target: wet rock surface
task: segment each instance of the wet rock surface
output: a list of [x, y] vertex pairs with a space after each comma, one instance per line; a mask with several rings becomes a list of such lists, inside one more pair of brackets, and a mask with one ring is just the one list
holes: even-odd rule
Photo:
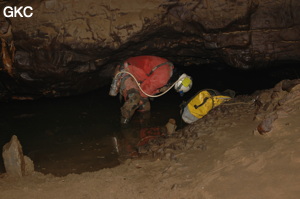
[[176, 64], [186, 65], [195, 64], [199, 65], [220, 62], [226, 63], [234, 67], [246, 69], [268, 65], [274, 61], [294, 61], [299, 62], [300, 48], [300, 18], [299, 13], [300, 3], [296, 1], [270, 1], [264, 0], [230, 1], [223, 0], [217, 1], [135, 1], [101, 1], [89, 0], [85, 1], [53, 0], [44, 1], [2, 1], [0, 6], [32, 6], [34, 10], [32, 18], [18, 18], [1, 19], [0, 33], [2, 45], [1, 83], [0, 88], [1, 98], [28, 99], [43, 96], [53, 97], [73, 95], [82, 93], [97, 89], [110, 80], [114, 66], [119, 62], [129, 57], [144, 54], [153, 54], [167, 58]]

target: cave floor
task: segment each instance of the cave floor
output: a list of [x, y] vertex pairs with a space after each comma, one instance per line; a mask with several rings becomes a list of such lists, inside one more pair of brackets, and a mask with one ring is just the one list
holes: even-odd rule
[[[253, 104], [230, 105], [230, 112], [216, 111], [207, 115], [211, 120], [201, 120], [178, 131], [178, 133], [184, 133], [195, 132], [198, 136], [186, 138], [185, 137], [173, 138], [174, 143], [184, 139], [186, 143], [193, 142], [192, 146], [174, 150], [173, 158], [157, 157], [149, 159], [129, 159], [120, 165], [113, 168], [108, 168], [93, 172], [86, 172], [79, 174], [70, 174], [64, 177], [56, 177], [50, 174], [46, 175], [36, 171], [32, 175], [17, 179], [7, 177], [4, 173], [0, 178], [0, 198], [6, 199], [21, 198], [25, 199], [34, 198], [119, 198], [127, 199], [140, 198], [200, 198], [211, 199], [220, 198], [225, 199], [240, 198], [249, 199], [256, 198], [289, 199], [298, 198], [300, 194], [300, 150], [299, 146], [300, 138], [300, 101], [296, 94], [295, 100], [289, 100], [291, 109], [275, 121], [271, 132], [261, 135], [255, 130], [259, 121], [253, 120], [256, 108]], [[169, 142], [173, 142], [170, 137]]]

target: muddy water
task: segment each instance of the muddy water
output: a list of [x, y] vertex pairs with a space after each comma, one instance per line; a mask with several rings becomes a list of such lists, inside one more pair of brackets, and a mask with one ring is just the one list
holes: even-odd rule
[[[119, 146], [117, 149], [115, 142], [135, 145], [136, 139], [130, 139], [136, 137], [140, 128], [158, 126], [163, 126], [171, 116], [179, 122], [179, 106], [181, 99], [180, 97], [171, 93], [153, 101], [151, 115], [136, 113], [130, 124], [126, 128], [119, 126], [120, 108], [121, 104], [118, 97], [111, 97], [107, 95], [108, 88], [99, 91], [81, 96], [57, 99], [45, 99], [34, 101], [17, 101], [0, 104], [1, 113], [0, 124], [0, 145], [1, 147], [10, 140], [12, 135], [17, 135], [22, 146], [24, 154], [30, 157], [33, 161], [35, 165], [35, 170], [46, 174], [49, 173], [59, 176], [63, 176], [72, 173], [79, 173], [98, 170], [104, 168], [113, 167], [119, 164], [120, 153], [127, 155], [126, 146]], [[4, 172], [3, 160], [1, 158], [0, 173]], [[178, 122], [179, 127], [183, 123]]]

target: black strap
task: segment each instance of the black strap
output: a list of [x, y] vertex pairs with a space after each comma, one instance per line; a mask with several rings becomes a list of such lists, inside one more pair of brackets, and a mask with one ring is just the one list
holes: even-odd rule
[[203, 103], [204, 105], [209, 98], [210, 100], [210, 97], [206, 97], [206, 99], [205, 97], [202, 103], [198, 105], [194, 105], [194, 108], [197, 109], [203, 105]]
[[212, 99], [212, 109], [214, 106], [214, 101], [213, 97], [219, 95], [219, 92], [215, 90], [211, 89], [202, 89], [204, 90], [200, 90], [196, 95], [193, 95], [195, 96], [190, 99], [188, 103], [191, 103], [189, 102], [193, 99], [199, 94], [203, 91], [207, 91], [211, 96], [212, 97], [208, 97], [204, 98], [203, 102], [202, 103], [198, 105], [194, 105], [194, 108], [197, 109], [207, 102], [208, 99]]
[[194, 108], [197, 109], [203, 105], [204, 104], [205, 104], [208, 99], [212, 99], [212, 108], [214, 108], [214, 101], [213, 97], [206, 97], [200, 105], [194, 105]]
[[173, 64], [171, 62], [167, 61], [167, 62], [162, 63], [156, 66], [151, 70], [149, 74], [146, 75], [149, 76], [158, 68], [162, 66], [167, 64], [168, 65], [173, 67]]

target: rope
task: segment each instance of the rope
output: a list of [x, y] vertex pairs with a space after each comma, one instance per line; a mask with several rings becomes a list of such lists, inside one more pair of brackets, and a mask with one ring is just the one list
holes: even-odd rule
[[243, 104], [247, 105], [245, 104], [249, 105], [254, 103], [254, 101], [252, 100], [249, 102], [238, 102], [228, 103], [220, 104], [221, 107], [222, 105], [224, 106], [235, 105], [239, 104]]
[[137, 80], [130, 72], [125, 71], [121, 71], [119, 72], [114, 76], [116, 77], [120, 74], [124, 73], [130, 75], [135, 81], [139, 88], [142, 92], [144, 94], [149, 97], [154, 97], [152, 98], [159, 97], [165, 94], [171, 89], [172, 89], [177, 82], [184, 79], [185, 78], [181, 78], [179, 79], [170, 86], [167, 90], [160, 94], [156, 95], [151, 95], [144, 92], [140, 86], [140, 84]]

